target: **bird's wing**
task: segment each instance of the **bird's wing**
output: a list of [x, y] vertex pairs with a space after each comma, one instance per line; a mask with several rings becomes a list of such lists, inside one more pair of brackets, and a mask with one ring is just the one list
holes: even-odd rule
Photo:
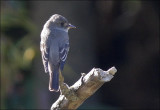
[[60, 69], [63, 70], [64, 65], [68, 54], [69, 48], [69, 42], [66, 43], [59, 48], [60, 60]]
[[44, 67], [46, 73], [48, 73], [48, 65], [49, 55], [50, 41], [51, 37], [49, 37], [49, 36], [44, 34], [44, 32], [42, 32], [41, 37], [40, 47], [42, 58], [43, 63]]

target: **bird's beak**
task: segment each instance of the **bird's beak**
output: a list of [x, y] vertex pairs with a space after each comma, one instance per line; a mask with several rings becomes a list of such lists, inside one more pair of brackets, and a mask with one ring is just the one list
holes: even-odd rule
[[73, 25], [69, 24], [69, 26], [67, 27], [72, 28], [77, 28]]

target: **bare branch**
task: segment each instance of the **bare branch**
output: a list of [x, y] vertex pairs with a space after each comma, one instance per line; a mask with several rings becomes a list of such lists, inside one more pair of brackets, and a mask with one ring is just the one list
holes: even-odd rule
[[61, 86], [61, 91], [66, 91], [61, 93], [61, 94], [55, 103], [52, 105], [51, 110], [58, 109], [76, 109], [89, 97], [93, 94], [106, 82], [110, 81], [113, 77], [113, 76], [117, 71], [115, 67], [113, 67], [106, 71], [101, 70], [103, 69], [97, 68], [93, 68], [88, 74], [82, 73], [82, 75], [80, 79], [73, 85], [70, 87], [68, 87], [65, 83], [62, 88]]

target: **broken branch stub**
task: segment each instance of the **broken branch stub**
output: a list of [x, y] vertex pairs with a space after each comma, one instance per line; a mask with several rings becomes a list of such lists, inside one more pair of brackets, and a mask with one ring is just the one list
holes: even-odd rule
[[113, 76], [117, 71], [115, 67], [113, 67], [106, 71], [101, 70], [103, 69], [97, 68], [93, 68], [88, 74], [82, 73], [82, 75], [80, 79], [73, 85], [70, 87], [69, 88], [69, 92], [67, 96], [61, 94], [57, 101], [53, 104], [51, 108], [52, 110], [57, 109], [76, 109], [89, 97], [93, 94], [106, 82], [110, 81], [114, 76]]

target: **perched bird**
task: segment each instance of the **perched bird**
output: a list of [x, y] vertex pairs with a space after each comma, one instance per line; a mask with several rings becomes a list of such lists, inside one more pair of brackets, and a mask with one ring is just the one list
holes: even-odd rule
[[71, 25], [67, 20], [66, 18], [58, 14], [53, 14], [45, 24], [41, 33], [41, 38], [40, 47], [42, 58], [43, 63], [44, 67], [46, 73], [49, 73], [50, 76], [49, 81], [49, 89], [50, 91], [54, 91], [58, 92], [59, 90], [59, 73], [61, 76], [61, 71], [63, 70], [64, 66], [67, 56], [69, 49], [69, 41], [68, 30], [71, 28], [75, 28], [75, 26]]

